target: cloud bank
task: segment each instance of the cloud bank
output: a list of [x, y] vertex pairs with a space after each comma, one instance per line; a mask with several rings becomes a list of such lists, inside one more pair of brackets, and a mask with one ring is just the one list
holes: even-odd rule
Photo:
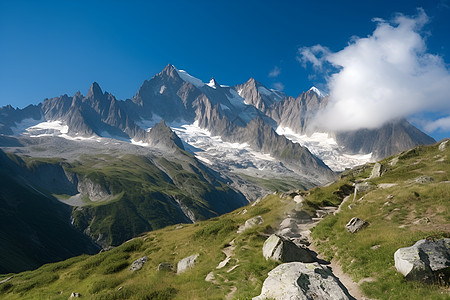
[[[329, 102], [325, 110], [316, 116], [315, 122], [316, 126], [337, 131], [345, 131], [366, 128], [377, 128], [388, 122], [413, 115], [422, 112], [438, 112], [449, 116], [433, 121], [428, 121], [424, 128], [429, 131], [440, 129], [446, 130], [450, 129], [450, 70], [441, 57], [427, 52], [426, 42], [422, 28], [430, 20], [422, 9], [418, 9], [417, 15], [411, 17], [399, 14], [392, 20], [374, 19], [376, 23], [376, 28], [372, 34], [364, 38], [354, 37], [345, 48], [338, 52], [332, 52], [326, 47], [319, 45], [308, 47], [300, 48], [298, 60], [304, 64], [311, 63], [315, 70], [325, 74], [330, 95]], [[330, 66], [334, 69], [330, 74]]]
[[273, 77], [271, 78], [278, 77], [280, 75], [281, 71], [281, 69], [277, 66], [276, 66], [269, 72], [268, 77]]

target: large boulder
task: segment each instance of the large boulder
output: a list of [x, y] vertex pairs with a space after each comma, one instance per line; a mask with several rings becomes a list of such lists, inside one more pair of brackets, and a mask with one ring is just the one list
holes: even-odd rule
[[174, 267], [172, 263], [166, 262], [162, 262], [158, 265], [157, 270], [160, 271], [173, 271], [174, 269]]
[[257, 216], [250, 219], [246, 220], [245, 224], [240, 226], [237, 231], [237, 233], [240, 233], [248, 229], [258, 225], [262, 224], [264, 221], [262, 217], [263, 216]]
[[263, 246], [263, 255], [267, 261], [269, 259], [276, 261], [283, 262], [305, 262], [307, 263], [315, 261], [314, 258], [309, 250], [298, 246], [291, 241], [284, 238], [278, 235], [272, 234], [265, 242]]
[[370, 176], [369, 179], [376, 178], [382, 176], [385, 171], [385, 167], [379, 163], [377, 161], [374, 166], [373, 168]]
[[394, 254], [395, 266], [398, 272], [402, 273], [407, 279], [414, 280], [419, 280], [425, 282], [431, 283], [436, 280], [444, 280], [448, 281], [450, 274], [450, 238], [445, 238], [436, 241], [424, 240], [426, 239], [420, 240], [412, 246], [398, 249]]
[[328, 268], [324, 268], [318, 262], [312, 263], [291, 262], [279, 265], [268, 273], [268, 276], [264, 282], [261, 293], [259, 296], [253, 298], [253, 300], [274, 299], [281, 300], [322, 299], [345, 300], [354, 298], [350, 296], [347, 290], [337, 278], [332, 273]]
[[130, 271], [136, 271], [142, 269], [142, 268], [147, 260], [147, 256], [143, 256], [145, 257], [142, 257], [133, 262], [130, 268]]
[[189, 269], [193, 267], [197, 258], [198, 258], [199, 254], [198, 253], [184, 258], [178, 262], [177, 267], [177, 274], [183, 273], [184, 272]]
[[369, 223], [356, 217], [353, 217], [345, 226], [348, 232], [349, 231], [351, 233], [355, 233], [365, 227], [369, 225]]

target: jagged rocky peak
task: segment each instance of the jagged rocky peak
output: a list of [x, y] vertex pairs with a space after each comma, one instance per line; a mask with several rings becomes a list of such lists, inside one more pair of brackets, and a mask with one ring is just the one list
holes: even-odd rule
[[217, 89], [215, 88], [220, 88], [220, 84], [216, 81], [214, 77], [213, 76], [207, 85], [212, 88]]
[[316, 94], [318, 97], [323, 98], [327, 96], [327, 94], [316, 87], [314, 86], [312, 86], [308, 91], [308, 92], [312, 92]]
[[166, 76], [172, 78], [179, 78], [177, 70], [172, 64], [168, 64], [159, 74], [159, 75]]
[[159, 148], [166, 150], [175, 150], [178, 148], [185, 150], [183, 144], [181, 140], [166, 124], [163, 119], [161, 122], [152, 127], [148, 135], [148, 141], [149, 145], [154, 147]]
[[91, 86], [87, 95], [87, 98], [97, 98], [102, 96], [103, 94], [102, 90], [97, 82], [93, 82]]

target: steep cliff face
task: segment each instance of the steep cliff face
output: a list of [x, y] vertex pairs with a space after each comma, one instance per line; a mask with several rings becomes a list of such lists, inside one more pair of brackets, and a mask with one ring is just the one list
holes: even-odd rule
[[310, 126], [315, 114], [326, 106], [328, 99], [320, 96], [312, 90], [310, 90], [301, 94], [296, 98], [290, 97], [274, 104], [268, 114], [277, 122], [278, 126], [287, 127], [299, 134], [312, 133], [317, 129]]
[[237, 85], [233, 87], [237, 91], [240, 96], [244, 98], [246, 103], [255, 107], [262, 112], [266, 113], [274, 104], [280, 101], [286, 97], [286, 96], [283, 92], [272, 90], [267, 89], [264, 85], [252, 78], [251, 77], [248, 81], [243, 84]]
[[237, 128], [232, 136], [232, 140], [242, 143], [248, 143], [251, 147], [264, 153], [267, 153], [286, 164], [292, 169], [306, 177], [316, 184], [324, 184], [332, 180], [335, 175], [320, 159], [315, 156], [306, 148], [289, 140], [285, 137], [277, 134], [270, 126], [260, 119], [255, 119], [244, 128]]
[[[61, 167], [43, 164], [31, 166], [27, 172], [20, 165], [24, 162], [14, 156], [8, 156], [0, 149], [0, 225], [2, 229], [0, 233], [1, 244], [0, 249], [0, 273], [17, 272], [36, 268], [43, 264], [65, 259], [85, 253], [92, 254], [98, 252], [100, 248], [81, 232], [71, 226], [70, 222], [71, 214], [71, 208], [46, 194], [52, 186], [56, 192], [76, 192], [73, 188], [76, 177], [66, 176], [64, 171]], [[41, 190], [40, 186], [48, 187]], [[32, 178], [36, 182], [31, 182]]]
[[356, 153], [368, 153], [372, 152], [374, 157], [378, 159], [406, 150], [418, 145], [428, 145], [434, 143], [434, 139], [419, 130], [404, 119], [398, 121], [389, 123], [383, 126], [379, 129], [372, 130], [364, 129], [351, 132], [344, 132], [336, 133], [336, 139], [340, 145], [344, 145], [349, 152]]

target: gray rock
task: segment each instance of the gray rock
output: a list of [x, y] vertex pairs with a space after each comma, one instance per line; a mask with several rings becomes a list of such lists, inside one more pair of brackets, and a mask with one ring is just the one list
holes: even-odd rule
[[143, 256], [145, 257], [142, 257], [133, 262], [130, 268], [130, 271], [136, 271], [142, 269], [142, 268], [147, 260], [147, 256]]
[[399, 159], [398, 157], [394, 157], [389, 163], [390, 166], [394, 166], [398, 163]]
[[277, 235], [273, 234], [266, 240], [263, 246], [263, 255], [267, 261], [269, 259], [276, 261], [283, 262], [305, 262], [307, 263], [315, 261], [309, 250], [298, 246], [291, 241]]
[[355, 186], [355, 193], [360, 192], [364, 192], [369, 190], [370, 188], [371, 190], [372, 185], [368, 182], [363, 182], [361, 183], [356, 183]]
[[74, 298], [81, 297], [81, 294], [76, 292], [72, 292], [69, 298]]
[[430, 183], [434, 181], [434, 178], [428, 176], [422, 175], [424, 176], [420, 176], [414, 179], [415, 182], [418, 183], [423, 184]]
[[300, 195], [296, 195], [293, 199], [293, 201], [297, 203], [298, 204], [302, 203], [304, 200], [304, 198]]
[[257, 216], [247, 220], [244, 225], [242, 225], [238, 228], [237, 233], [240, 233], [248, 229], [261, 224], [265, 221], [263, 219], [261, 216]]
[[171, 263], [167, 262], [163, 262], [159, 264], [157, 268], [158, 271], [173, 271], [174, 269], [174, 265]]
[[341, 300], [354, 299], [336, 277], [332, 273], [328, 268], [325, 268], [316, 262], [312, 263], [291, 262], [279, 265], [268, 273], [268, 276], [264, 282], [261, 293], [259, 296], [253, 298], [253, 300], [274, 299], [284, 300], [319, 299], [330, 299]]
[[199, 254], [198, 253], [184, 258], [178, 262], [177, 267], [177, 274], [178, 274], [182, 273], [191, 268], [193, 268], [194, 265], [197, 258], [198, 258]]
[[365, 227], [369, 225], [369, 223], [360, 219], [356, 217], [353, 217], [345, 226], [348, 232], [349, 231], [351, 233], [355, 233]]
[[443, 277], [448, 281], [450, 274], [450, 238], [445, 238], [436, 241], [420, 240], [412, 246], [398, 249], [394, 254], [395, 266], [398, 272], [402, 273], [407, 279], [413, 280], [417, 280], [430, 283], [436, 278]]
[[208, 273], [205, 279], [205, 281], [210, 282], [215, 282], [216, 280], [213, 272], [211, 271], [212, 272]]
[[440, 151], [444, 151], [447, 145], [448, 145], [448, 141], [450, 140], [446, 140], [440, 143], [438, 148]]
[[371, 174], [369, 178], [370, 179], [382, 176], [385, 171], [385, 167], [384, 166], [377, 162], [374, 166], [372, 170]]
[[0, 281], [0, 285], [1, 284], [5, 283], [13, 278], [13, 276], [9, 277]]

